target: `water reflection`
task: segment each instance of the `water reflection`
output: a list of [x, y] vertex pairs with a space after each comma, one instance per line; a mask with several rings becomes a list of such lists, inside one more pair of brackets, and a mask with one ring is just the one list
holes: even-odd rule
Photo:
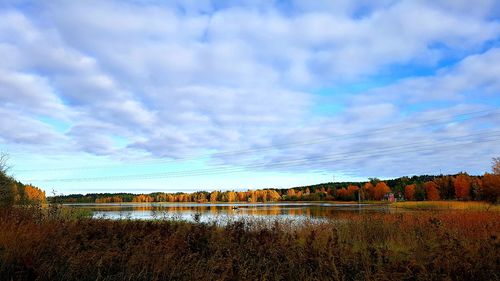
[[83, 208], [91, 210], [94, 218], [123, 219], [177, 219], [206, 222], [227, 220], [265, 218], [273, 220], [276, 219], [287, 219], [299, 221], [306, 219], [321, 220], [323, 219], [334, 218], [340, 214], [353, 213], [380, 212], [387, 212], [392, 211], [386, 205], [360, 204], [307, 203], [223, 203], [215, 204], [183, 203], [109, 203], [107, 204], [65, 204], [68, 206], [79, 208]]

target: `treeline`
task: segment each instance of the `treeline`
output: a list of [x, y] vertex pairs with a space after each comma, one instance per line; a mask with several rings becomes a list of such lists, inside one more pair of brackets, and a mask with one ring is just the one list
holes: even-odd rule
[[282, 195], [279, 190], [273, 189], [267, 189], [265, 190], [231, 191], [214, 191], [210, 192], [204, 191], [200, 191], [192, 193], [164, 193], [158, 192], [147, 194], [113, 193], [105, 193], [99, 194], [95, 193], [83, 195], [81, 194], [74, 194], [49, 197], [49, 201], [61, 203], [111, 203], [134, 202], [196, 202], [200, 203], [215, 202], [262, 202], [277, 201], [282, 199]]
[[482, 176], [471, 176], [466, 173], [462, 173], [454, 175], [425, 175], [409, 177], [404, 177], [383, 181], [376, 179], [370, 179], [370, 181], [361, 183], [328, 183], [304, 187], [297, 189], [288, 190], [286, 200], [300, 200], [302, 197], [300, 191], [306, 190], [310, 190], [313, 194], [322, 193], [326, 190], [325, 200], [380, 200], [387, 199], [389, 194], [393, 195], [396, 200], [422, 201], [425, 200], [433, 201], [440, 200], [468, 200], [498, 202], [500, 195], [500, 175], [487, 173]]
[[240, 191], [200, 191], [192, 193], [163, 193], [159, 192], [147, 194], [115, 193], [91, 194], [82, 195], [77, 194], [62, 196], [48, 197], [50, 201], [65, 203], [111, 203], [134, 202], [197, 202], [201, 203], [212, 202], [262, 202], [285, 201], [344, 201], [369, 200], [373, 201], [393, 199], [400, 200], [413, 200], [417, 201], [430, 200], [470, 200], [498, 202], [500, 195], [500, 175], [487, 173], [482, 176], [471, 176], [465, 173], [454, 175], [442, 175], [438, 176], [426, 175], [400, 178], [383, 181], [376, 178], [366, 182], [352, 182], [326, 183], [315, 185], [298, 187], [287, 189], [271, 189]]
[[17, 181], [11, 177], [6, 174], [5, 171], [0, 169], [0, 206], [9, 206], [19, 204], [38, 204], [46, 202], [46, 195], [44, 191], [39, 188], [32, 185], [26, 185], [22, 183]]

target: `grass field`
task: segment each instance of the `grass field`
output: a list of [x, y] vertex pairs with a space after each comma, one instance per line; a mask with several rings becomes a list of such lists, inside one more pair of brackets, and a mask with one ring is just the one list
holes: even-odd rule
[[86, 219], [70, 219], [51, 217], [25, 209], [9, 209], [0, 211], [0, 275], [2, 280], [495, 280], [499, 280], [500, 240], [500, 212], [465, 210], [434, 212], [418, 211], [389, 214], [341, 214], [332, 221], [321, 223], [305, 223], [299, 226], [293, 226], [283, 221], [265, 224], [248, 221], [237, 221], [223, 227], [209, 224], [168, 221], [121, 221]]

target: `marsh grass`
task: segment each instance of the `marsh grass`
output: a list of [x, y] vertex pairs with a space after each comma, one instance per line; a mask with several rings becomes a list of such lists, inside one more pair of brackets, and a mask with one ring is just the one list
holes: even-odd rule
[[399, 202], [393, 203], [389, 206], [396, 208], [408, 209], [417, 210], [462, 210], [485, 211], [500, 211], [500, 205], [486, 202], [466, 201], [408, 201], [406, 202]]
[[214, 221], [192, 223], [181, 220], [170, 220], [158, 219], [153, 221], [92, 219], [84, 218], [75, 219], [50, 217], [32, 210], [18, 208], [0, 210], [0, 275], [2, 280], [499, 280], [500, 241], [498, 237], [500, 229], [500, 213], [487, 211], [445, 211], [436, 213], [425, 211], [406, 212], [393, 214], [353, 214], [339, 213], [338, 217], [327, 221], [304, 221], [299, 224], [283, 220], [252, 220], [248, 219], [229, 221], [222, 225]]

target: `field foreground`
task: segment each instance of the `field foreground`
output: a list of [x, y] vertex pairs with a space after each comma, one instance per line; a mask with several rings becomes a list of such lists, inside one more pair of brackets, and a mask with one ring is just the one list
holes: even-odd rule
[[431, 212], [427, 211], [415, 211], [392, 214], [339, 214], [337, 219], [323, 223], [306, 223], [300, 226], [293, 226], [283, 221], [275, 221], [272, 225], [246, 221], [237, 221], [223, 227], [211, 224], [191, 223], [175, 221], [120, 221], [85, 219], [50, 218], [31, 210], [8, 209], [0, 211], [0, 275], [2, 280], [447, 280], [500, 280], [500, 212], [464, 210]]

